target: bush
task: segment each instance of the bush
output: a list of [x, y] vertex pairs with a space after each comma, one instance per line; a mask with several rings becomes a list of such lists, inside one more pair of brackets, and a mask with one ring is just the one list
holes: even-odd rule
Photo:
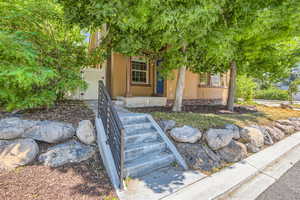
[[271, 88], [260, 90], [258, 90], [255, 95], [255, 98], [258, 99], [275, 100], [288, 100], [289, 98], [288, 92], [287, 90], [283, 90], [273, 87], [269, 87]]
[[85, 83], [81, 78], [80, 72], [82, 67], [86, 65], [88, 61], [86, 46], [83, 42], [84, 38], [79, 28], [68, 25], [64, 19], [64, 14], [59, 6], [52, 1], [44, 0], [9, 0], [5, 1], [0, 1], [0, 91], [0, 106], [4, 106], [8, 110], [23, 109], [50, 106], [58, 99], [62, 99], [65, 93], [73, 91], [79, 87], [85, 88]]
[[241, 75], [237, 77], [237, 92], [236, 96], [239, 98], [245, 99], [243, 100], [250, 103], [253, 99], [255, 91], [257, 87], [257, 85], [251, 77], [248, 77], [244, 75]]

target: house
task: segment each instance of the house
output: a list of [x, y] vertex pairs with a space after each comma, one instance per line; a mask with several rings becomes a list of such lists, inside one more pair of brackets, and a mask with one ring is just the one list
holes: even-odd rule
[[[130, 107], [159, 106], [173, 105], [175, 95], [177, 80], [177, 71], [173, 70], [171, 78], [165, 79], [160, 75], [159, 68], [162, 67], [158, 61], [150, 61], [143, 57], [139, 56], [129, 57], [113, 52], [106, 62], [96, 68], [88, 68], [84, 70], [82, 76], [87, 82], [89, 86], [87, 90], [78, 92], [72, 97], [79, 99], [97, 99], [97, 93], [98, 81], [103, 80], [112, 98], [113, 99], [125, 104], [125, 106]], [[226, 104], [228, 91], [229, 77], [229, 73], [219, 74], [199, 74], [188, 71], [186, 74], [183, 104]], [[89, 48], [93, 48], [98, 45], [100, 36], [96, 33], [90, 37]]]

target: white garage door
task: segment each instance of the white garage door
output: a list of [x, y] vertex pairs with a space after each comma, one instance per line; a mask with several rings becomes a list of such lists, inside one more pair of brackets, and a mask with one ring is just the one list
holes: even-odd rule
[[73, 99], [90, 100], [94, 100], [98, 98], [98, 81], [101, 80], [105, 83], [105, 76], [106, 72], [105, 65], [102, 65], [104, 66], [100, 69], [96, 68], [88, 68], [84, 69], [82, 74], [82, 78], [87, 82], [88, 86], [87, 90], [83, 91], [78, 91], [70, 97]]

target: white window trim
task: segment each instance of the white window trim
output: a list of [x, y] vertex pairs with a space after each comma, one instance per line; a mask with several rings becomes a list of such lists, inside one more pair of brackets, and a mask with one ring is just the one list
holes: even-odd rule
[[[132, 61], [135, 62], [146, 63], [146, 70], [141, 70], [133, 69], [131, 64], [131, 83], [133, 84], [144, 85], [148, 85], [149, 83], [149, 62], [147, 60], [140, 57], [131, 57], [131, 63]], [[140, 72], [146, 72], [146, 82], [141, 82], [133, 81], [133, 76], [132, 78], [133, 71]]]

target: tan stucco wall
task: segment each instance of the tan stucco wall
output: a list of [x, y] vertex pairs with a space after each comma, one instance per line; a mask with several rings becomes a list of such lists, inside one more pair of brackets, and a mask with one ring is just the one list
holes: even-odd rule
[[[221, 88], [203, 87], [199, 87], [199, 74], [188, 71], [186, 73], [185, 84], [184, 99], [203, 99], [207, 100], [214, 99], [222, 99], [223, 103], [226, 103], [227, 98], [228, 88], [229, 73], [227, 73], [227, 83], [226, 87]], [[130, 66], [130, 57], [125, 56], [117, 53], [113, 53], [112, 58], [111, 75], [112, 75], [111, 79], [112, 89], [111, 93], [113, 98], [120, 96], [125, 96], [126, 92], [127, 73], [132, 73], [126, 71]], [[156, 84], [154, 82], [154, 66], [152, 63], [150, 66], [150, 85], [140, 86], [130, 85], [131, 89], [130, 90], [132, 96], [152, 96], [154, 93], [154, 88]], [[177, 79], [177, 70], [173, 70], [173, 74], [171, 79], [165, 81], [165, 96], [169, 99], [174, 99], [176, 87]]]
[[[199, 75], [195, 73], [188, 71], [187, 70], [185, 80], [184, 99], [203, 99], [207, 100], [212, 99], [222, 99], [222, 103], [226, 103], [228, 91], [229, 77], [229, 73], [226, 73], [227, 77], [227, 82], [226, 87], [219, 88], [209, 87], [199, 87]], [[168, 79], [166, 85], [167, 91], [167, 98], [171, 100], [175, 98], [175, 94], [177, 81], [177, 70], [174, 70], [172, 75], [173, 79], [169, 80]]]

